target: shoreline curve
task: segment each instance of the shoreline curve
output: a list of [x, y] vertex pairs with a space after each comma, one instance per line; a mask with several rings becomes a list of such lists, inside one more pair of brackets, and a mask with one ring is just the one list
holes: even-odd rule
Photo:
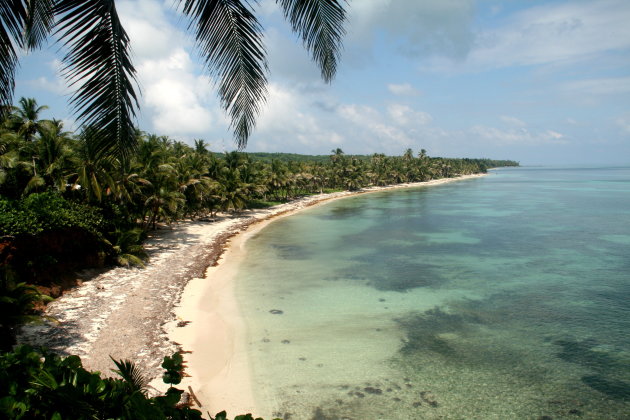
[[229, 235], [217, 235], [211, 253], [216, 256], [215, 261], [207, 268], [204, 276], [191, 279], [186, 285], [174, 310], [177, 319], [165, 327], [170, 340], [178, 344], [185, 352], [188, 376], [180, 386], [193, 392], [202, 411], [212, 414], [224, 410], [231, 416], [248, 413], [259, 415], [260, 406], [255, 402], [251, 372], [246, 350], [247, 328], [234, 294], [237, 268], [245, 256], [244, 246], [247, 240], [275, 220], [295, 214], [305, 209], [347, 197], [370, 193], [417, 187], [435, 186], [458, 181], [482, 177], [488, 174], [474, 174], [457, 177], [379, 187], [372, 187], [352, 192], [348, 191], [310, 196], [273, 207], [249, 216], [241, 222], [238, 230]]

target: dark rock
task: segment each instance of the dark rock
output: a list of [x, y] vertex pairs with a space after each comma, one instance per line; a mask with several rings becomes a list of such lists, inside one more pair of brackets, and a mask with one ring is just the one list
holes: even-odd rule
[[380, 395], [382, 394], [382, 390], [379, 388], [377, 388], [369, 386], [364, 388], [364, 391], [369, 394]]

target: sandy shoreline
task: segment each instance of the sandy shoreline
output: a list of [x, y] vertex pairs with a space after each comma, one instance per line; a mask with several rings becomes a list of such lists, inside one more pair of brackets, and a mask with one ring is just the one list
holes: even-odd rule
[[247, 238], [280, 216], [287, 216], [311, 206], [354, 195], [404, 188], [436, 185], [484, 176], [480, 174], [460, 177], [382, 187], [373, 187], [354, 192], [341, 192], [311, 196], [267, 209], [246, 211], [238, 215], [225, 215], [213, 220], [183, 221], [154, 233], [144, 244], [151, 258], [145, 269], [116, 267], [108, 270], [86, 270], [78, 275], [81, 284], [47, 306], [46, 314], [57, 321], [25, 326], [19, 338], [19, 342], [45, 346], [60, 354], [74, 354], [80, 356], [86, 368], [111, 376], [115, 366], [110, 358], [134, 361], [148, 378], [155, 378], [150, 385], [163, 391], [161, 362], [164, 356], [183, 349], [189, 376], [180, 386], [187, 390], [189, 385], [203, 405], [202, 410], [212, 414], [225, 409], [230, 416], [248, 412], [257, 413], [246, 354], [246, 327], [234, 296], [234, 273], [243, 254], [242, 248]]
[[[235, 298], [234, 291], [238, 266], [245, 256], [244, 246], [247, 240], [274, 220], [293, 214], [309, 207], [352, 195], [403, 188], [439, 185], [455, 181], [479, 177], [484, 175], [471, 175], [461, 177], [383, 187], [375, 187], [358, 191], [319, 195], [275, 207], [266, 215], [247, 224], [242, 233], [219, 245], [225, 248], [225, 252], [214, 266], [208, 268], [204, 277], [193, 278], [185, 288], [175, 312], [177, 319], [167, 327], [169, 338], [180, 345], [186, 351], [190, 351], [186, 356], [189, 377], [184, 380], [182, 386], [193, 390], [197, 399], [201, 402], [203, 410], [212, 414], [225, 409], [230, 417], [239, 414], [270, 415], [260, 412], [260, 406], [255, 400], [249, 362], [246, 350], [247, 328]], [[187, 324], [177, 328], [177, 322]]]

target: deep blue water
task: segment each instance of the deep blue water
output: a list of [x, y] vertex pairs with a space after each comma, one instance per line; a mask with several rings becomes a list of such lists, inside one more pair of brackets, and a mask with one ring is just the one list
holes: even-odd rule
[[630, 419], [630, 168], [513, 168], [496, 170], [486, 177], [437, 186], [368, 194], [340, 200], [274, 222], [247, 243], [247, 261], [240, 267], [237, 294], [249, 327], [250, 350], [258, 398], [268, 413], [292, 418], [407, 419], [516, 419], [563, 418]]

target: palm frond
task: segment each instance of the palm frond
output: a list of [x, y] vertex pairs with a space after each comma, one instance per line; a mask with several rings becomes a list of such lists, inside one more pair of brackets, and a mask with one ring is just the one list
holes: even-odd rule
[[262, 28], [250, 9], [247, 1], [231, 0], [179, 0], [184, 4], [183, 11], [191, 20], [189, 27], [196, 32], [196, 40], [207, 69], [211, 75], [218, 78], [220, 100], [223, 107], [230, 116], [235, 139], [239, 148], [244, 148], [255, 124], [255, 120], [266, 97], [267, 71], [266, 51], [262, 43]]
[[137, 84], [136, 71], [130, 59], [129, 38], [121, 24], [113, 0], [58, 0], [54, 12], [58, 17], [57, 32], [69, 50], [64, 59], [64, 75], [77, 89], [70, 100], [83, 127], [91, 127], [91, 139], [99, 156], [118, 156], [126, 161], [137, 147], [134, 125], [135, 111], [138, 107], [138, 101], [135, 90]]
[[342, 38], [345, 34], [344, 24], [346, 20], [346, 13], [341, 0], [277, 0], [284, 12], [285, 17], [290, 23], [294, 31], [301, 37], [304, 44], [320, 68], [322, 78], [329, 84], [335, 76], [342, 46]]
[[29, 0], [28, 5], [27, 14], [24, 31], [24, 45], [29, 49], [39, 48], [43, 42], [49, 35], [54, 24], [54, 13], [53, 15], [54, 0]]
[[13, 97], [15, 70], [18, 63], [17, 48], [22, 45], [22, 31], [27, 14], [27, 8], [26, 3], [22, 0], [4, 0], [0, 2], [0, 117], [5, 117], [11, 106]]
[[24, 190], [25, 194], [42, 187], [45, 186], [45, 181], [42, 177], [38, 175], [33, 175], [35, 176], [31, 177], [26, 186]]
[[114, 359], [110, 356], [110, 358], [116, 365], [119, 370], [112, 370], [122, 377], [122, 378], [130, 388], [132, 392], [139, 391], [143, 393], [145, 392], [145, 389], [148, 383], [147, 379], [142, 373], [138, 367], [132, 362], [128, 360], [122, 360], [118, 361]]

